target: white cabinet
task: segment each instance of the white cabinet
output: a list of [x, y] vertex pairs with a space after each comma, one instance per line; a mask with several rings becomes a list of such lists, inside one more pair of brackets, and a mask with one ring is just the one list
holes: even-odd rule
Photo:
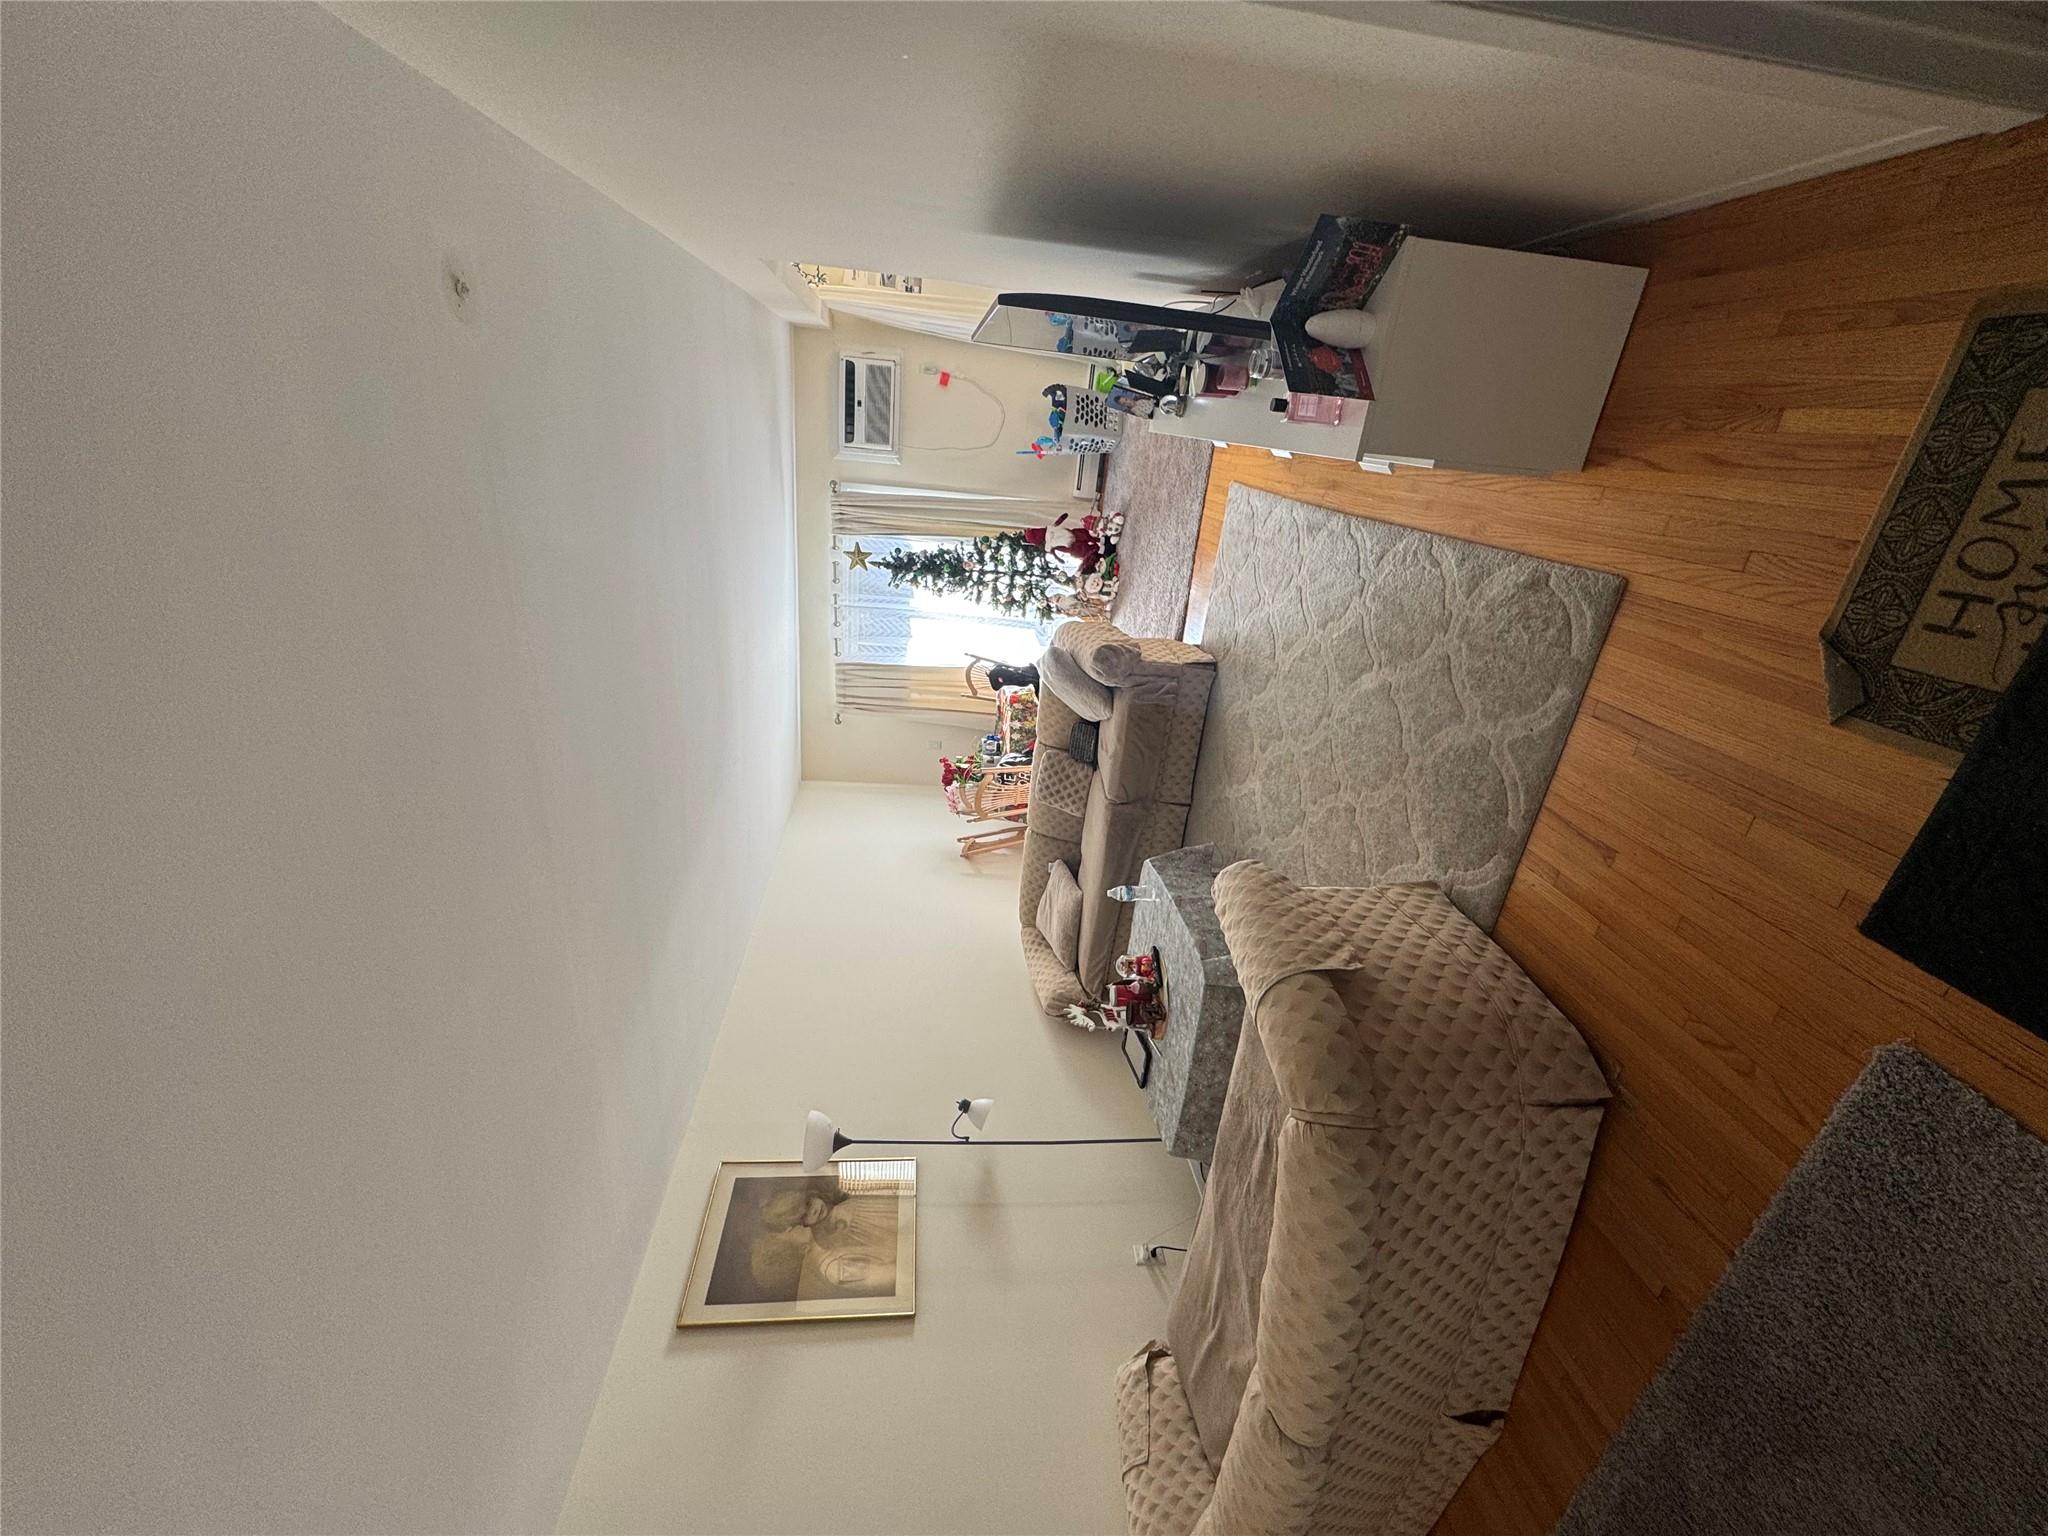
[[1647, 275], [1642, 268], [1412, 238], [1404, 242], [1366, 308], [1378, 323], [1365, 351], [1376, 399], [1347, 402], [1337, 425], [1291, 423], [1284, 417], [1285, 383], [1277, 374], [1231, 398], [1190, 401], [1184, 416], [1153, 418], [1151, 431], [1354, 461], [1377, 471], [1410, 464], [1481, 472], [1538, 474], [1581, 468]]

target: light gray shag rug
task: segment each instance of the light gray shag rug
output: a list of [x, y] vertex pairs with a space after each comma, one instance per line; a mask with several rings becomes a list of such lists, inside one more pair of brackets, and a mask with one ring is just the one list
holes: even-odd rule
[[1152, 433], [1140, 420], [1127, 421], [1121, 443], [1109, 456], [1103, 494], [1104, 513], [1122, 511], [1125, 521], [1120, 546], [1120, 580], [1111, 620], [1128, 633], [1142, 637], [1181, 638], [1213, 449], [1208, 442]]
[[1916, 1051], [1897, 1044], [1881, 1049], [1835, 1109], [1709, 1295], [1564, 1515], [1556, 1536], [2017, 1536], [2048, 1531], [2048, 1146]]
[[1215, 842], [1225, 861], [1255, 856], [1305, 884], [1347, 885], [1433, 880], [1480, 926], [1492, 929], [1624, 587], [1621, 577], [1310, 506], [1239, 485], [1231, 487], [1202, 643], [1219, 664], [1194, 789], [1186, 843]]

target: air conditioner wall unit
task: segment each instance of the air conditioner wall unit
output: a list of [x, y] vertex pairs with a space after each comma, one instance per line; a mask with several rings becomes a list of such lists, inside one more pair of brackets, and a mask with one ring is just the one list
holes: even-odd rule
[[838, 359], [839, 408], [836, 417], [836, 454], [837, 458], [898, 463], [899, 359], [876, 354], [842, 353]]

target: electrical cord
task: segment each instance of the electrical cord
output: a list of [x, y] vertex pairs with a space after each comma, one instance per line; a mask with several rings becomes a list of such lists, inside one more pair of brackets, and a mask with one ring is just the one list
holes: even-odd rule
[[[971, 378], [948, 371], [953, 382], [968, 385], [996, 406], [999, 415], [995, 431], [985, 442], [968, 445], [931, 445], [904, 443], [906, 449], [923, 452], [959, 452], [982, 451], [995, 446], [1001, 441], [1007, 424], [1007, 408], [999, 397]], [[927, 364], [922, 371], [929, 374], [942, 372], [936, 366]]]

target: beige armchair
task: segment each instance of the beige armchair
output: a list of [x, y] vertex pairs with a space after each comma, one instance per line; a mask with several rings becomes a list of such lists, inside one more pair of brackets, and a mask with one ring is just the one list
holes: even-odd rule
[[1431, 885], [1398, 885], [1362, 890], [1301, 888], [1257, 863], [1238, 863], [1216, 880], [1217, 909], [1248, 1003], [1200, 1221], [1165, 1332], [1119, 1371], [1118, 1403], [1129, 1530], [1137, 1536], [1339, 1533], [1423, 1536], [1500, 1430], [1570, 1227], [1609, 1089], [1582, 1038], [1517, 965]]
[[[1027, 969], [1043, 1009], [1057, 1018], [1070, 1005], [1101, 1000], [1114, 962], [1129, 937], [1130, 908], [1107, 897], [1109, 887], [1136, 882], [1145, 859], [1181, 847], [1214, 670], [1209, 653], [1178, 641], [1132, 637], [1103, 621], [1075, 621], [1058, 627], [1041, 670], [1037, 745], [1026, 825], [1019, 907]], [[1060, 955], [1037, 922], [1052, 862], [1064, 862], [1081, 890], [1078, 943], [1072, 956]], [[1078, 665], [1090, 693], [1107, 693], [1107, 714], [1097, 723], [1096, 763], [1088, 766], [1069, 750], [1083, 713], [1102, 710], [1102, 697], [1077, 704], [1062, 697], [1051, 650], [1062, 651]]]

